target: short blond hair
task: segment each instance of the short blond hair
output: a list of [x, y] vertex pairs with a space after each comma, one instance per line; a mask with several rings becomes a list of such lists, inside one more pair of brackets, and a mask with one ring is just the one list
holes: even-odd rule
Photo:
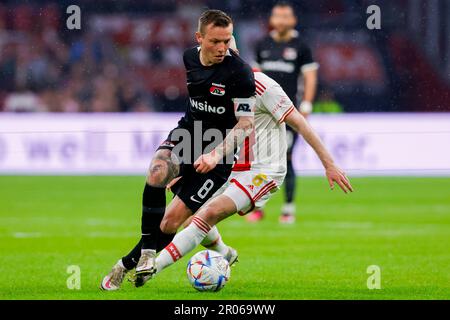
[[198, 22], [198, 32], [202, 34], [204, 34], [204, 28], [209, 25], [212, 24], [216, 27], [227, 27], [231, 24], [233, 24], [233, 22], [230, 16], [229, 16], [224, 12], [220, 10], [205, 10], [201, 15]]

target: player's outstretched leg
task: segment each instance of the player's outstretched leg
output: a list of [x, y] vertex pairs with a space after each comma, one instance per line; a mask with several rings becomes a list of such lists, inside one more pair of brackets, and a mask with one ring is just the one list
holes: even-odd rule
[[[220, 195], [208, 204], [201, 208], [193, 218], [191, 223], [184, 229], [178, 233], [176, 235], [171, 243], [163, 250], [160, 253], [156, 260], [156, 273], [160, 272], [180, 259], [201, 243], [211, 229], [211, 225], [213, 225], [236, 212], [236, 206], [233, 200], [226, 196]], [[152, 277], [145, 277], [144, 283], [151, 278]]]

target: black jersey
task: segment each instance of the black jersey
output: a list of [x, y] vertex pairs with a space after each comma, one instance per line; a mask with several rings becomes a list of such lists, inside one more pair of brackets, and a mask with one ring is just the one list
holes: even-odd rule
[[309, 64], [313, 64], [314, 62], [310, 48], [299, 38], [297, 31], [294, 31], [293, 37], [287, 42], [277, 42], [269, 35], [257, 43], [256, 48], [256, 61], [263, 72], [279, 83], [289, 97], [297, 106], [299, 102], [297, 100], [298, 84], [298, 80], [302, 67]]
[[200, 61], [200, 47], [195, 47], [185, 51], [183, 57], [186, 70], [187, 84], [189, 96], [189, 100], [186, 113], [179, 123], [179, 125], [189, 129], [194, 125], [194, 121], [202, 121], [202, 127], [204, 131], [210, 128], [215, 128], [220, 130], [225, 138], [226, 129], [232, 129], [237, 122], [234, 109], [233, 98], [248, 98], [255, 95], [255, 89], [254, 76], [251, 67], [246, 63], [233, 51], [229, 50], [221, 63], [210, 66], [203, 66]]

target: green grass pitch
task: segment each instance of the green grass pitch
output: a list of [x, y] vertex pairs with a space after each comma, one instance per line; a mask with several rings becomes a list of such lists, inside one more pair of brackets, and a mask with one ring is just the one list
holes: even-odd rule
[[[185, 270], [188, 256], [160, 274], [143, 287], [137, 289], [127, 282], [119, 292], [103, 292], [98, 289], [102, 276], [107, 273], [112, 265], [134, 245], [139, 236], [141, 193], [145, 177], [29, 177], [1, 176], [0, 182], [0, 299], [450, 299], [450, 178], [352, 178], [355, 193], [346, 195], [338, 189], [330, 192], [325, 178], [299, 178], [297, 199], [298, 219], [296, 225], [280, 225], [277, 220], [283, 193], [278, 192], [266, 208], [267, 218], [260, 223], [252, 225], [236, 215], [218, 225], [226, 242], [239, 250], [240, 262], [232, 268], [231, 279], [222, 291], [215, 293], [200, 293], [191, 288], [186, 278]], [[375, 264], [381, 268], [381, 290], [368, 290], [367, 285], [367, 267]], [[66, 286], [68, 265], [78, 265], [81, 271], [81, 290], [71, 290]]]

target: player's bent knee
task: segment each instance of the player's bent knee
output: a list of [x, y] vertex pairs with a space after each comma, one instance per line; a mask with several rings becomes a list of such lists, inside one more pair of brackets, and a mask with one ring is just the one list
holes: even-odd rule
[[172, 219], [163, 218], [162, 222], [161, 220], [160, 228], [162, 232], [168, 234], [172, 234], [176, 233], [179, 227], [180, 227], [180, 223], [177, 221], [175, 221]]

